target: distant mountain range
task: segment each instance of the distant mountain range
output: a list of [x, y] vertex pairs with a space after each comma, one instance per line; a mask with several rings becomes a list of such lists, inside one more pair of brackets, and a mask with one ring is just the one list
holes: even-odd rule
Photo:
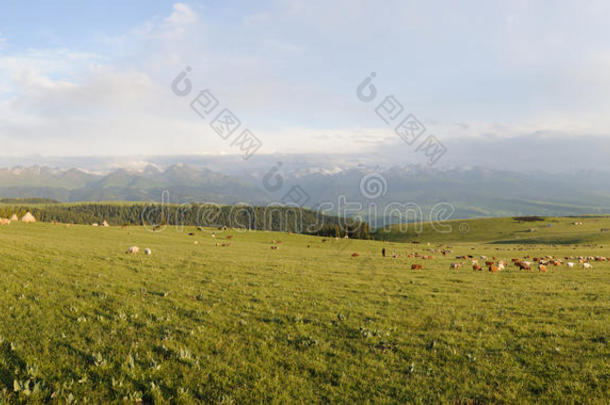
[[74, 168], [66, 170], [35, 166], [27, 168], [0, 169], [0, 197], [32, 197], [49, 198], [61, 201], [147, 201], [160, 202], [163, 191], [168, 191], [171, 202], [176, 203], [200, 201], [230, 204], [245, 201], [261, 205], [269, 200], [268, 196], [255, 187], [234, 177], [220, 174], [204, 168], [198, 168], [177, 164], [162, 170], [150, 165], [141, 170], [117, 169], [105, 174], [94, 173]]
[[98, 171], [76, 168], [55, 168], [43, 166], [19, 167], [0, 169], [0, 198], [48, 198], [66, 202], [81, 201], [139, 201], [160, 202], [164, 191], [168, 191], [170, 203], [211, 202], [226, 204], [246, 203], [256, 205], [293, 201], [293, 195], [301, 193], [304, 206], [337, 211], [343, 203], [352, 204], [351, 213], [356, 213], [369, 220], [373, 217], [384, 217], [383, 208], [391, 204], [416, 203], [425, 215], [438, 203], [449, 203], [452, 208], [451, 218], [526, 215], [556, 216], [610, 213], [610, 177], [607, 173], [590, 171], [565, 174], [521, 173], [475, 167], [434, 169], [421, 165], [382, 167], [357, 161], [307, 158], [279, 161], [276, 156], [245, 165], [232, 164], [232, 158], [208, 160], [208, 164], [219, 171], [201, 165], [176, 163], [167, 165], [151, 163], [134, 168], [121, 168]]

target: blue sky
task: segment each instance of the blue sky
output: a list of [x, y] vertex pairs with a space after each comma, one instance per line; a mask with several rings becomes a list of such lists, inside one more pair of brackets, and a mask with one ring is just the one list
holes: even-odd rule
[[[161, 1], [76, 1], [34, 2], [7, 1], [0, 3], [0, 134], [4, 155], [97, 155], [130, 154], [234, 153], [234, 148], [211, 130], [208, 122], [192, 112], [188, 104], [198, 90], [207, 89], [264, 143], [261, 152], [360, 152], [383, 144], [407, 148], [373, 111], [378, 100], [368, 105], [356, 97], [355, 89], [371, 71], [377, 74], [374, 83], [382, 97], [393, 94], [409, 112], [415, 114], [438, 139], [512, 137], [543, 133], [559, 137], [607, 135], [610, 122], [610, 5], [607, 1], [557, 2], [504, 1], [422, 2], [392, 0], [384, 2], [356, 0], [314, 1], [279, 0], [254, 2], [234, 1], [165, 2]], [[184, 99], [171, 92], [171, 81], [188, 65], [194, 93]]]

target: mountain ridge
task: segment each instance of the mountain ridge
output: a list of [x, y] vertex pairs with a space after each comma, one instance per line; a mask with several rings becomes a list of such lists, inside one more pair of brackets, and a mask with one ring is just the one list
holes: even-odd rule
[[[610, 175], [590, 170], [564, 174], [532, 173], [528, 174], [476, 166], [435, 169], [420, 164], [394, 165], [388, 167], [360, 164], [340, 166], [331, 161], [325, 167], [315, 166], [311, 162], [303, 161], [298, 164], [259, 164], [250, 171], [234, 171], [229, 175], [201, 165], [174, 163], [168, 165], [150, 164], [134, 168], [122, 167], [99, 173], [76, 167], [62, 168], [36, 165], [0, 169], [0, 198], [49, 198], [64, 202], [87, 201], [144, 201], [161, 202], [163, 192], [169, 192], [169, 198], [173, 203], [207, 202], [226, 204], [245, 203], [255, 205], [264, 205], [284, 200], [289, 190], [298, 187], [307, 194], [307, 206], [315, 208], [332, 201], [335, 210], [339, 210], [339, 196], [362, 207], [359, 213], [367, 217], [386, 218], [383, 212], [368, 212], [367, 208], [374, 204], [381, 209], [391, 204], [418, 204], [424, 213], [439, 203], [450, 203], [454, 209], [454, 218], [466, 218], [486, 216], [537, 215], [576, 215], [588, 213], [610, 213]], [[372, 176], [378, 179], [383, 192], [373, 198], [363, 192], [363, 181]], [[265, 185], [265, 178], [271, 174], [282, 180], [278, 191]]]

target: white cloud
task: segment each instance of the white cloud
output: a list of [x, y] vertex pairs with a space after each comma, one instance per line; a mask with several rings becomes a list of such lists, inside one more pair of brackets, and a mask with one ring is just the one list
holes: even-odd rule
[[165, 22], [171, 25], [186, 25], [194, 23], [198, 21], [198, 15], [187, 5], [183, 3], [175, 3], [173, 6], [173, 11], [171, 15], [165, 19]]
[[[301, 1], [274, 2], [280, 6], [260, 7], [238, 18], [214, 19], [216, 10], [199, 14], [201, 10], [179, 2], [164, 16], [151, 19], [120, 35], [105, 38], [93, 52], [76, 52], [70, 49], [31, 49], [0, 55], [0, 135], [5, 153], [28, 153], [34, 148], [44, 154], [235, 153], [228, 142], [223, 141], [189, 108], [189, 99], [176, 97], [170, 90], [171, 80], [187, 65], [194, 68], [189, 77], [195, 92], [206, 87], [212, 90], [223, 106], [231, 109], [264, 143], [263, 153], [290, 152], [364, 151], [375, 144], [393, 144], [399, 137], [374, 113], [375, 103], [364, 104], [355, 98], [355, 87], [370, 71], [377, 70], [380, 95], [394, 94], [440, 139], [511, 137], [543, 131], [571, 134], [606, 134], [610, 123], [610, 52], [601, 45], [576, 46], [586, 37], [570, 28], [574, 40], [538, 18], [527, 18], [527, 10], [514, 6], [508, 11], [486, 6], [484, 15], [468, 10], [440, 10], [438, 6], [417, 6], [394, 0], [383, 7], [372, 1], [343, 1], [330, 6], [327, 2], [311, 1], [306, 8]], [[567, 63], [559, 63], [564, 40], [572, 47]]]

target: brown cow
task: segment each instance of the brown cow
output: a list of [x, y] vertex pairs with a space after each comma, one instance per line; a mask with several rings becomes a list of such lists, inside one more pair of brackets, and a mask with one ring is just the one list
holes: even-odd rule
[[474, 263], [473, 266], [473, 271], [480, 271], [482, 270], [481, 266], [476, 263]]
[[547, 272], [547, 267], [545, 265], [541, 264], [540, 263], [538, 267], [540, 273], [541, 272]]
[[489, 267], [488, 270], [493, 273], [495, 273], [499, 271], [498, 267], [492, 263]]
[[423, 265], [419, 264], [412, 264], [411, 266], [411, 270], [421, 270], [423, 269]]
[[355, 257], [361, 256], [356, 252], [355, 252], [350, 256]]
[[520, 268], [518, 269], [525, 270], [531, 270], [531, 269], [530, 265], [524, 262], [520, 261], [515, 263], [516, 266]]

